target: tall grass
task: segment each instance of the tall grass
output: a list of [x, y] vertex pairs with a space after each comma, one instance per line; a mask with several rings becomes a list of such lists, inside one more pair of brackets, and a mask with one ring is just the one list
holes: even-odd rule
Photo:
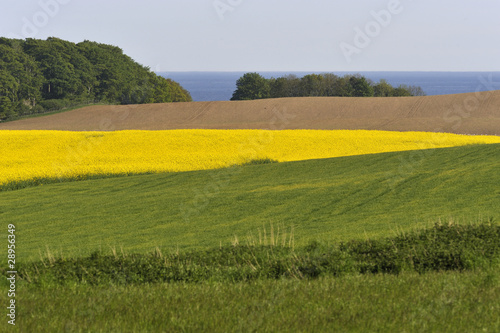
[[433, 332], [500, 332], [500, 268], [495, 269], [463, 272], [450, 271], [421, 274], [404, 272], [398, 275], [386, 274], [351, 274], [340, 277], [320, 277], [316, 279], [271, 279], [234, 283], [203, 282], [195, 284], [189, 283], [91, 286], [82, 284], [69, 287], [54, 285], [41, 288], [34, 286], [22, 287], [18, 300], [20, 306], [18, 324], [24, 332], [262, 332], [404, 332], [412, 333]]

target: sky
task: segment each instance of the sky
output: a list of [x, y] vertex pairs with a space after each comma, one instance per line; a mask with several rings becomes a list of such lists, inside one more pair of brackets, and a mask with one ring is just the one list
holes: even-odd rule
[[74, 42], [89, 40], [118, 46], [139, 63], [159, 72], [178, 71], [311, 71], [319, 72], [359, 71], [500, 71], [500, 0], [324, 0], [75, 0], [0, 0], [0, 36], [12, 38], [38, 38], [56, 37]]

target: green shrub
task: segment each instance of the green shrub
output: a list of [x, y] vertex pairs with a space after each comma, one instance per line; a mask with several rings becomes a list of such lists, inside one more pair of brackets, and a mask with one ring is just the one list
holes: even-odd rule
[[68, 106], [69, 102], [65, 100], [61, 99], [48, 99], [50, 100], [46, 100], [40, 101], [40, 105], [47, 111], [53, 111], [62, 109]]
[[489, 261], [500, 254], [500, 227], [492, 225], [491, 222], [478, 225], [448, 225], [436, 224], [434, 228], [388, 239], [376, 241], [355, 241], [340, 245], [340, 250], [349, 253], [359, 264], [361, 272], [381, 273], [398, 273], [402, 270], [412, 270], [422, 273], [428, 271], [459, 270], [470, 269], [483, 264], [484, 260]]

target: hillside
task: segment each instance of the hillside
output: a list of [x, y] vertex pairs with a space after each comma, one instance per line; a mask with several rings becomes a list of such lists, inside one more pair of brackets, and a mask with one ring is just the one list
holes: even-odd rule
[[382, 98], [378, 97], [320, 97], [272, 99], [248, 101], [196, 102], [185, 103], [108, 106], [93, 106], [48, 116], [5, 123], [0, 123], [0, 129], [26, 129], [88, 131], [139, 129], [146, 130], [184, 129], [192, 128], [209, 129], [371, 129], [384, 130], [446, 132], [464, 134], [500, 135], [500, 91], [436, 96]]
[[24, 246], [19, 247], [18, 256], [21, 261], [34, 260], [47, 250], [68, 256], [83, 255], [97, 249], [107, 251], [112, 247], [129, 252], [150, 252], [157, 246], [167, 249], [182, 248], [204, 248], [227, 244], [237, 235], [243, 243], [248, 235], [258, 238], [259, 229], [274, 227], [289, 230], [293, 225], [296, 245], [303, 245], [312, 240], [335, 242], [351, 239], [386, 236], [399, 230], [406, 230], [451, 218], [457, 221], [473, 221], [483, 218], [498, 218], [500, 176], [498, 169], [499, 144], [486, 145], [358, 156], [238, 167], [218, 170], [134, 176], [45, 185], [16, 191], [0, 192], [0, 219], [16, 225], [17, 236]]
[[41, 113], [48, 111], [62, 109], [69, 106], [102, 102], [113, 104], [129, 104], [191, 101], [190, 94], [177, 83], [159, 76], [154, 73], [147, 67], [141, 65], [125, 54], [119, 47], [88, 41], [84, 41], [77, 44], [52, 37], [42, 40], [28, 38], [24, 40], [0, 38], [0, 120]]

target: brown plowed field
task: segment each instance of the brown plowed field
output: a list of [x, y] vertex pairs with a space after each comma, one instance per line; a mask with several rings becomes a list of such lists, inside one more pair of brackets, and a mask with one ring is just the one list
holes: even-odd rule
[[425, 131], [473, 134], [500, 135], [500, 91], [450, 95], [416, 97], [388, 98], [351, 98], [329, 97], [290, 98], [247, 101], [198, 102], [117, 106], [92, 106], [47, 116], [4, 123], [0, 123], [0, 130], [36, 130], [106, 131], [135, 129], [144, 130], [188, 129], [367, 129], [409, 131]]

